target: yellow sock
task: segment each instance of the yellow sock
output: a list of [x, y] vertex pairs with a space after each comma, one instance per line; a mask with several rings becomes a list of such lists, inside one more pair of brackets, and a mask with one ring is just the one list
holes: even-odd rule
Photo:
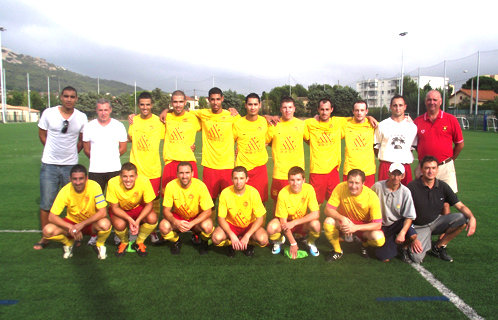
[[104, 245], [106, 240], [109, 236], [111, 232], [112, 228], [112, 226], [106, 231], [98, 231], [98, 235], [96, 245], [98, 247], [100, 247]]
[[115, 233], [121, 241], [121, 243], [126, 244], [130, 243], [129, 242], [129, 239], [128, 228], [124, 228], [126, 229], [122, 231], [119, 231], [115, 229]]
[[75, 241], [72, 237], [71, 239], [62, 234], [48, 238], [45, 239], [58, 242], [60, 242], [65, 246], [73, 246]]
[[160, 213], [160, 199], [155, 199], [157, 200], [153, 200], [153, 207], [154, 213], [155, 211], [157, 215], [158, 214]]
[[203, 230], [201, 233], [201, 239], [205, 241], [209, 241], [207, 240], [211, 239], [211, 236], [215, 228], [213, 226], [212, 229], [209, 233], [205, 233]]
[[264, 245], [262, 245], [258, 242], [251, 239], [248, 244], [253, 245], [260, 247], [264, 247], [267, 245], [262, 246]]
[[143, 243], [148, 236], [154, 231], [158, 223], [157, 222], [153, 225], [146, 223], [144, 223], [140, 226], [138, 235], [136, 241], [137, 244], [142, 243]]
[[333, 247], [334, 251], [340, 253], [342, 252], [339, 239], [339, 230], [333, 225], [325, 223], [323, 227], [325, 232], [324, 232], [326, 237]]
[[312, 244], [319, 238], [320, 234], [320, 232], [309, 231], [308, 234], [307, 242], [310, 244]]
[[228, 239], [226, 239], [222, 241], [217, 245], [218, 247], [229, 246], [232, 244], [230, 239], [226, 238]]
[[171, 230], [168, 234], [164, 235], [162, 235], [163, 239], [174, 242], [178, 241], [179, 237], [179, 236], [176, 232], [172, 231]]
[[281, 233], [276, 233], [274, 234], [269, 236], [269, 239], [272, 241], [280, 241], [281, 239]]
[[363, 243], [365, 247], [369, 246], [376, 247], [382, 247], [384, 245], [385, 241], [385, 237], [382, 237], [382, 238], [374, 240], [368, 240], [366, 245]]

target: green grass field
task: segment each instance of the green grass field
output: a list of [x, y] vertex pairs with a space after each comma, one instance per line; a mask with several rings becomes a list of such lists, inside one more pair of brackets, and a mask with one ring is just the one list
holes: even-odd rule
[[[100, 262], [91, 248], [85, 245], [75, 249], [73, 259], [63, 260], [61, 244], [53, 243], [43, 250], [37, 252], [31, 248], [41, 237], [36, 232], [12, 233], [4, 230], [39, 230], [39, 174], [42, 146], [38, 139], [36, 124], [15, 123], [0, 126], [0, 168], [2, 204], [0, 208], [1, 273], [0, 278], [0, 319], [82, 319], [86, 318], [135, 319], [165, 318], [170, 319], [386, 319], [463, 319], [468, 318], [449, 301], [378, 301], [377, 298], [411, 297], [443, 297], [413, 267], [396, 259], [386, 263], [360, 258], [358, 244], [343, 244], [345, 256], [337, 262], [327, 263], [324, 259], [330, 248], [323, 235], [317, 243], [322, 255], [293, 261], [281, 255], [273, 256], [268, 248], [257, 248], [253, 259], [238, 253], [234, 259], [226, 258], [224, 249], [213, 248], [207, 256], [199, 256], [197, 248], [191, 245], [188, 234], [183, 235], [184, 245], [180, 256], [171, 256], [168, 246], [154, 247], [147, 241], [149, 256], [141, 259], [136, 253], [129, 253], [119, 260], [113, 255], [115, 248], [110, 237], [107, 242], [108, 258]], [[465, 148], [456, 162], [459, 185], [459, 197], [473, 212], [477, 220], [477, 233], [468, 239], [463, 233], [451, 242], [447, 249], [455, 260], [451, 264], [428, 255], [423, 266], [485, 319], [498, 318], [498, 272], [498, 251], [495, 246], [498, 223], [496, 216], [498, 201], [494, 190], [498, 175], [498, 134], [465, 131]], [[199, 140], [196, 153], [200, 165], [201, 145]], [[80, 153], [81, 164], [88, 165], [88, 159]], [[270, 175], [273, 164], [270, 160], [268, 166]], [[129, 160], [129, 151], [122, 160]], [[271, 200], [266, 206], [272, 208]]]

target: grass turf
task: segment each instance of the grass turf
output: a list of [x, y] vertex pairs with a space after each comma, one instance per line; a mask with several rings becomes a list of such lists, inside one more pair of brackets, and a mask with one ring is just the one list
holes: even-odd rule
[[[231, 318], [249, 319], [260, 318], [329, 318], [348, 319], [355, 318], [378, 319], [406, 318], [421, 319], [466, 318], [452, 303], [441, 301], [422, 301], [378, 302], [375, 298], [442, 296], [415, 269], [397, 259], [387, 263], [360, 258], [358, 244], [344, 244], [344, 258], [329, 264], [323, 260], [330, 248], [323, 235], [317, 243], [322, 255], [293, 261], [281, 255], [273, 256], [268, 248], [256, 248], [256, 255], [251, 259], [238, 252], [234, 259], [226, 258], [224, 249], [212, 248], [209, 255], [201, 257], [190, 243], [188, 234], [182, 235], [184, 242], [181, 256], [171, 256], [168, 246], [155, 247], [146, 242], [150, 256], [141, 259], [136, 253], [127, 253], [121, 260], [114, 257], [115, 246], [107, 239], [108, 259], [99, 261], [92, 249], [85, 245], [75, 250], [73, 258], [64, 261], [60, 244], [54, 242], [44, 250], [34, 251], [31, 246], [41, 238], [39, 233], [1, 233], [0, 237], [2, 244], [0, 300], [18, 300], [17, 304], [0, 306], [0, 318], [113, 318], [152, 318], [157, 316], [196, 319]], [[475, 214], [478, 224], [476, 236], [467, 238], [463, 233], [451, 242], [447, 249], [456, 261], [450, 264], [428, 255], [423, 265], [483, 317], [490, 319], [497, 317], [496, 301], [498, 280], [496, 273], [498, 254], [493, 245], [498, 223], [494, 213], [498, 204], [493, 191], [497, 173], [498, 152], [496, 147], [497, 135], [492, 133], [464, 132], [466, 147], [456, 162], [459, 185], [459, 197]], [[0, 172], [2, 179], [2, 205], [0, 209], [0, 230], [24, 230], [39, 229], [38, 215], [39, 195], [38, 179], [42, 146], [38, 140], [36, 124], [9, 124], [0, 126]], [[81, 152], [80, 162], [88, 166], [88, 160]], [[273, 206], [270, 200], [266, 205], [269, 212]], [[200, 158], [201, 145], [199, 140], [197, 153]], [[272, 165], [271, 159], [268, 164], [270, 177]], [[121, 160], [128, 160], [128, 151]], [[305, 150], [308, 159], [309, 148]]]

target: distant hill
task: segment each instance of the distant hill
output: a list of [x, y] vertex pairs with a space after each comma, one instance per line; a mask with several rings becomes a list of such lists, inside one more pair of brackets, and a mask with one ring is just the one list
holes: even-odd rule
[[[59, 80], [61, 89], [69, 85], [75, 87], [80, 92], [97, 91], [97, 78], [93, 78], [76, 73], [48, 62], [44, 59], [16, 53], [7, 48], [2, 47], [3, 68], [6, 70], [6, 87], [7, 91], [11, 90], [24, 91], [27, 89], [27, 85], [26, 74], [29, 73], [30, 77], [30, 91], [47, 92], [47, 76], [51, 76], [50, 81], [50, 92], [58, 92], [59, 88]], [[100, 93], [109, 93], [116, 96], [123, 93], [130, 93], [134, 92], [134, 86], [117, 81], [100, 79]], [[137, 92], [144, 89], [137, 87]]]

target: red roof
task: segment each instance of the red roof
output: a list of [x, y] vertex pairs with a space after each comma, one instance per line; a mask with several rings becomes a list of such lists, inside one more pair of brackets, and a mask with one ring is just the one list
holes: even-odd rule
[[[498, 95], [497, 93], [496, 93], [492, 90], [479, 90], [479, 101], [493, 101]], [[469, 98], [471, 95], [471, 89], [461, 89], [456, 93], [461, 92], [468, 96]], [[473, 97], [475, 101], [475, 99], [477, 94], [477, 90], [473, 90]]]

